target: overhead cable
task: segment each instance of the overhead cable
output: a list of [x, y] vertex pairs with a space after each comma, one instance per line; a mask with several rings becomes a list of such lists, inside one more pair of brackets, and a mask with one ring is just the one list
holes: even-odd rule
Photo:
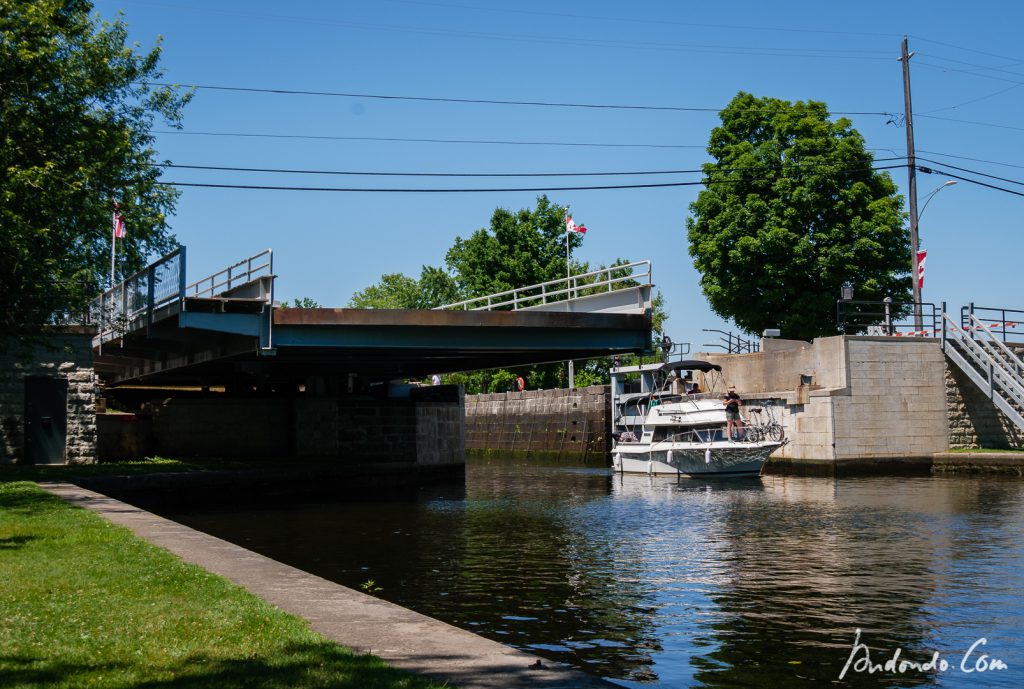
[[[148, 85], [170, 87], [186, 87], [199, 90], [269, 94], [372, 99], [383, 100], [469, 104], [502, 105], [594, 109], [631, 110], [681, 112], [702, 112], [717, 113], [723, 111], [723, 107], [695, 107], [561, 102], [555, 101], [524, 101], [508, 100], [417, 96], [305, 90], [261, 88], [233, 86], [187, 84], [174, 84], [163, 82], [143, 82]], [[892, 116], [892, 113], [869, 111], [828, 111], [833, 115], [863, 115]], [[750, 108], [743, 111], [770, 112], [780, 112], [775, 108]]]

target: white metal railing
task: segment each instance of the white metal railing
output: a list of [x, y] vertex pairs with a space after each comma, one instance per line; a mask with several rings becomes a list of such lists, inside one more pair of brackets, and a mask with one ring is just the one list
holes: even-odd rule
[[608, 267], [598, 270], [485, 296], [473, 298], [435, 308], [435, 310], [455, 309], [470, 310], [488, 310], [511, 306], [513, 310], [584, 297], [601, 292], [613, 292], [616, 285], [632, 286], [626, 283], [650, 284], [652, 275], [651, 260], [646, 260]]
[[187, 286], [185, 290], [185, 296], [196, 297], [212, 297], [229, 291], [234, 288], [273, 274], [273, 258], [271, 249], [266, 249], [260, 253], [238, 262], [212, 275], [197, 281]]
[[[959, 325], [947, 314], [943, 314], [944, 319], [943, 338], [943, 350], [989, 397], [998, 408], [1020, 428], [1024, 431], [1024, 419], [1019, 410], [1024, 408], [1024, 361], [995, 335], [991, 331], [988, 326], [972, 314], [966, 328]], [[946, 347], [946, 340], [954, 343], [956, 347]]]

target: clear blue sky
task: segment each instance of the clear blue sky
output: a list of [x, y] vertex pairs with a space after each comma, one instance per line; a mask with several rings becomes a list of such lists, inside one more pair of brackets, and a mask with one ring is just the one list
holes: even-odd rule
[[[301, 96], [200, 89], [185, 113], [184, 132], [157, 135], [160, 158], [187, 165], [370, 172], [497, 173], [629, 172], [697, 169], [707, 158], [704, 148], [720, 109], [740, 90], [790, 100], [822, 100], [836, 113], [903, 113], [900, 40], [909, 34], [917, 148], [922, 165], [972, 169], [962, 175], [1024, 193], [1024, 47], [1020, 42], [1024, 11], [1019, 3], [637, 2], [417, 0], [270, 2], [263, 0], [100, 0], [95, 9], [107, 20], [123, 10], [133, 39], [146, 49], [163, 35], [166, 80], [181, 84], [348, 93], [364, 97]], [[493, 209], [533, 207], [538, 193], [352, 193], [185, 188], [171, 227], [189, 252], [189, 280], [197, 279], [268, 247], [274, 249], [278, 299], [310, 297], [326, 306], [343, 306], [353, 294], [395, 271], [417, 278], [422, 264], [439, 265], [453, 240], [488, 225]], [[700, 186], [648, 189], [547, 192], [590, 229], [575, 257], [599, 266], [620, 258], [654, 260], [654, 281], [667, 300], [669, 335], [695, 348], [718, 339], [701, 329], [736, 330], [709, 310], [688, 254], [684, 220]], [[1024, 308], [1019, 286], [1023, 197], [962, 181], [934, 196], [920, 218], [921, 241], [928, 254], [924, 301]], [[294, 175], [171, 169], [166, 181], [325, 187], [402, 188], [528, 187], [694, 181], [698, 175], [485, 178]], [[906, 154], [905, 130], [883, 114], [849, 114], [878, 159]], [[372, 98], [368, 95], [711, 109], [703, 111], [576, 108], [458, 103]], [[919, 200], [949, 177], [918, 175]], [[906, 169], [891, 172], [903, 194], [907, 186]]]

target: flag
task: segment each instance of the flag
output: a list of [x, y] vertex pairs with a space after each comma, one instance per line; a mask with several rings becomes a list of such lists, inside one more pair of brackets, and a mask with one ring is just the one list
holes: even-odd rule
[[567, 215], [566, 218], [566, 228], [567, 232], [577, 233], [581, 234], [585, 234], [587, 230], [586, 226], [580, 225], [576, 225], [573, 220], [571, 216]]
[[113, 230], [113, 234], [115, 238], [124, 238], [126, 234], [126, 230], [124, 220], [119, 211], [119, 204], [115, 202], [114, 207], [115, 209], [112, 216]]
[[927, 253], [925, 250], [917, 251], [917, 277], [919, 290], [923, 288], [925, 269], [925, 264]]

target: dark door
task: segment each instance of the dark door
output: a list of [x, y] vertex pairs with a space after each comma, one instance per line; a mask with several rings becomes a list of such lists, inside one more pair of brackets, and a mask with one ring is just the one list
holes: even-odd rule
[[67, 418], [67, 401], [68, 379], [36, 376], [30, 376], [25, 378], [25, 458], [29, 464], [65, 464]]

